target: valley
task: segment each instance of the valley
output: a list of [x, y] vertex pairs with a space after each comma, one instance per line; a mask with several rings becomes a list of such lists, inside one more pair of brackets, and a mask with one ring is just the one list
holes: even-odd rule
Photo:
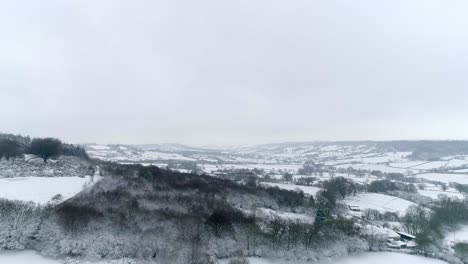
[[[422, 257], [406, 255], [410, 253], [451, 263], [462, 260], [459, 249], [465, 242], [467, 182], [468, 153], [457, 147], [450, 151], [453, 142], [447, 142], [443, 150], [432, 149], [429, 153], [420, 153], [419, 147], [434, 144], [424, 142], [339, 142], [291, 143], [251, 146], [223, 147], [190, 147], [178, 144], [142, 145], [102, 145], [90, 144], [83, 146], [90, 158], [82, 158], [82, 151], [75, 151], [77, 156], [57, 156], [46, 163], [30, 154], [9, 161], [0, 160], [0, 203], [11, 212], [17, 209], [28, 212], [18, 226], [4, 229], [12, 237], [0, 242], [7, 249], [35, 249], [49, 258], [39, 260], [47, 263], [57, 257], [78, 263], [154, 263], [184, 263], [189, 259], [197, 259], [203, 263], [226, 263], [239, 253], [253, 263], [283, 263], [292, 259], [297, 263], [336, 263], [371, 262], [384, 259], [390, 262], [429, 261]], [[31, 250], [21, 254], [0, 253], [0, 258], [35, 258]], [[419, 155], [431, 155], [431, 160], [419, 159]], [[175, 245], [181, 249], [174, 255]], [[369, 250], [382, 253], [364, 253]], [[38, 243], [33, 240], [50, 241]]]

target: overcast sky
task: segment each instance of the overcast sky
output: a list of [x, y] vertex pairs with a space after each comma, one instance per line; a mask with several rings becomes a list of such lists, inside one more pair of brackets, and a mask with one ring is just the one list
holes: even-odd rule
[[129, 143], [176, 142], [190, 144], [233, 144], [320, 140], [453, 139], [468, 139], [468, 1], [398, 0], [387, 1], [281, 0], [169, 0], [165, 1], [115, 0], [16, 0], [1, 2], [0, 10], [0, 131], [38, 136], [55, 136], [70, 142]]

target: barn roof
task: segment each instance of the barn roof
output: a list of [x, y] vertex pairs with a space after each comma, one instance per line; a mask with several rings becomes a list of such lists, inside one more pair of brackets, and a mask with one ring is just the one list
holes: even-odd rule
[[410, 239], [414, 239], [417, 238], [413, 235], [403, 232], [397, 232], [400, 236], [405, 237]]

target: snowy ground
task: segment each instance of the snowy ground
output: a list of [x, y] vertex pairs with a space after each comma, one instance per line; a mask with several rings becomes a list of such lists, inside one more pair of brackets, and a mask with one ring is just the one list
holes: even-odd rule
[[[364, 175], [361, 177], [356, 176], [356, 175], [344, 173], [337, 173], [332, 177], [328, 172], [327, 174], [326, 172], [322, 174], [324, 175], [319, 177], [313, 176], [319, 181], [324, 181], [332, 179], [334, 177], [343, 177], [345, 178], [353, 181], [360, 184], [369, 183], [378, 179], [377, 177], [370, 175]], [[305, 177], [302, 175], [298, 175], [293, 177], [296, 179], [301, 177]]]
[[450, 163], [447, 161], [434, 161], [430, 162], [427, 162], [417, 166], [413, 167], [414, 169], [425, 170], [440, 168], [447, 166]]
[[91, 262], [85, 261], [76, 262], [74, 261], [67, 262], [67, 261], [53, 259], [44, 257], [33, 251], [28, 250], [22, 251], [0, 251], [0, 263], [3, 264], [56, 264], [69, 263], [92, 264], [114, 264], [135, 263], [131, 262], [122, 260], [108, 260], [96, 262], [96, 261]]
[[7, 178], [0, 179], [0, 198], [12, 200], [17, 200], [30, 201], [41, 204], [44, 204], [50, 201], [53, 196], [60, 194], [66, 199], [72, 197], [81, 191], [87, 185], [91, 183], [91, 177], [88, 176], [83, 178], [79, 177], [29, 177]]
[[460, 193], [455, 191], [451, 191], [433, 190], [429, 190], [425, 189], [427, 190], [418, 190], [418, 193], [425, 196], [429, 197], [433, 199], [438, 199], [439, 195], [445, 195], [451, 198], [457, 198], [462, 199], [465, 197]]
[[445, 238], [445, 241], [452, 242], [468, 242], [468, 225], [465, 225], [461, 227], [461, 228], [454, 232], [449, 232]]
[[62, 263], [60, 261], [51, 259], [45, 258], [39, 255], [33, 251], [0, 251], [0, 263], [5, 264], [58, 264]]
[[468, 175], [460, 174], [454, 174], [434, 173], [427, 173], [425, 174], [420, 174], [416, 175], [416, 177], [426, 179], [432, 181], [444, 182], [445, 183], [456, 182], [462, 184], [468, 184]]
[[290, 190], [295, 190], [299, 189], [303, 191], [305, 193], [311, 195], [315, 195], [318, 191], [322, 190], [320, 188], [312, 186], [306, 186], [290, 184], [274, 183], [265, 182], [261, 182], [262, 185], [277, 187], [281, 189]]
[[370, 225], [365, 225], [362, 230], [363, 234], [373, 235], [378, 236], [382, 236], [386, 238], [399, 238], [399, 234], [397, 233], [393, 230], [392, 229], [380, 226]]
[[461, 169], [457, 170], [451, 170], [451, 172], [464, 173], [468, 173], [468, 169]]
[[357, 206], [362, 210], [367, 209], [373, 209], [377, 210], [381, 212], [387, 212], [385, 211], [395, 212], [401, 215], [405, 213], [408, 207], [415, 204], [412, 202], [396, 197], [382, 194], [372, 193], [362, 193], [355, 196], [350, 196], [343, 201], [348, 205]]
[[280, 218], [286, 220], [293, 221], [297, 221], [303, 223], [307, 223], [312, 224], [314, 221], [314, 217], [313, 217], [309, 215], [301, 214], [286, 212], [281, 212], [273, 210], [266, 208], [258, 208], [256, 212], [256, 216], [262, 218], [270, 218], [268, 219]]
[[[354, 256], [350, 256], [343, 258], [337, 259], [323, 260], [312, 262], [301, 262], [293, 261], [277, 260], [273, 260], [257, 258], [250, 258], [250, 264], [304, 264], [308, 263], [321, 264], [386, 264], [409, 264], [407, 263], [416, 264], [447, 264], [447, 262], [439, 260], [419, 256], [400, 253], [380, 252], [376, 253], [365, 253], [358, 255]], [[227, 264], [228, 260], [224, 260], [219, 262], [222, 264]]]

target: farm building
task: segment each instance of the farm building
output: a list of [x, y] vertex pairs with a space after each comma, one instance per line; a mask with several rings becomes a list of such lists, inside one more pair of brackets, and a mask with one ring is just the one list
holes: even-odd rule
[[417, 245], [414, 239], [416, 238], [415, 236], [404, 232], [396, 232], [399, 236], [401, 238], [397, 239], [393, 238], [389, 238], [387, 242], [388, 247], [393, 248], [399, 249], [408, 248], [413, 248], [417, 246]]
[[349, 210], [356, 212], [361, 212], [361, 210], [359, 206], [352, 205], [348, 205]]

